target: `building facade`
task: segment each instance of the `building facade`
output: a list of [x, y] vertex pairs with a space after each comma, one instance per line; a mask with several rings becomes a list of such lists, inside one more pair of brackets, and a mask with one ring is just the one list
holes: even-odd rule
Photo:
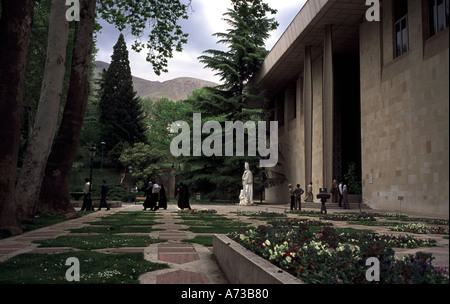
[[[448, 215], [449, 205], [449, 0], [393, 0], [373, 1], [369, 7], [364, 0], [308, 0], [266, 58], [250, 85], [264, 91], [266, 108], [279, 125], [279, 164], [270, 170], [286, 175], [287, 183], [306, 185], [312, 181], [315, 196], [321, 187], [330, 190], [333, 179], [342, 180], [351, 163], [355, 165], [358, 178], [361, 182], [363, 202], [373, 208], [397, 211], [423, 212]], [[288, 203], [287, 185], [266, 189], [266, 201]]]

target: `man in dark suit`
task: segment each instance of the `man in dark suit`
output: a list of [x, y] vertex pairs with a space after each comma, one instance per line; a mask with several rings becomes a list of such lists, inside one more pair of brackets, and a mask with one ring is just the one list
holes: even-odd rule
[[104, 203], [106, 207], [107, 209], [105, 210], [110, 210], [110, 208], [106, 200], [107, 195], [109, 191], [109, 188], [106, 182], [106, 180], [102, 180], [103, 183], [101, 187], [101, 197], [100, 204], [98, 210], [99, 211], [103, 205]]

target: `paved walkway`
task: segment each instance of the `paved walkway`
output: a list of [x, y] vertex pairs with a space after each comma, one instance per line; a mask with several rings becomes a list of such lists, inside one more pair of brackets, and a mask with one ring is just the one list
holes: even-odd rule
[[[170, 268], [143, 274], [140, 278], [141, 284], [227, 284], [226, 280], [218, 266], [212, 253], [212, 249], [202, 245], [182, 242], [182, 240], [194, 238], [198, 234], [182, 230], [188, 227], [179, 224], [181, 220], [174, 211], [178, 210], [176, 206], [169, 204], [168, 209], [156, 211], [163, 217], [156, 220], [162, 224], [153, 226], [162, 230], [149, 233], [151, 238], [168, 239], [165, 243], [152, 244], [147, 247], [108, 249], [99, 250], [106, 252], [118, 252], [122, 251], [143, 252], [145, 259], [154, 262], [168, 263]], [[38, 244], [31, 241], [47, 239], [69, 234], [71, 229], [84, 227], [106, 215], [121, 211], [142, 211], [142, 205], [126, 204], [123, 207], [91, 213], [82, 217], [25, 233], [21, 235], [0, 240], [0, 263], [16, 255], [24, 253], [50, 253], [71, 250], [71, 248], [38, 248]], [[288, 211], [287, 205], [269, 205], [265, 204], [257, 206], [217, 205], [206, 205], [192, 205], [193, 209], [215, 209], [218, 214], [224, 214], [231, 218], [238, 219], [244, 222], [248, 222], [254, 225], [264, 224], [243, 216], [239, 216], [234, 212], [241, 211], [253, 211], [257, 210], [281, 212]], [[438, 247], [410, 249], [395, 249], [398, 256], [419, 251], [431, 252], [435, 257], [433, 263], [437, 266], [449, 266], [449, 239], [444, 239], [442, 235], [426, 234], [411, 234], [418, 238], [428, 238], [437, 240]], [[374, 230], [379, 233], [396, 234], [404, 233], [389, 231], [387, 226], [370, 226], [352, 225], [345, 222], [333, 221], [334, 227], [351, 227]], [[344, 210], [329, 210], [330, 213]], [[377, 210], [369, 210], [373, 212], [380, 212]], [[316, 210], [320, 209], [319, 203]]]

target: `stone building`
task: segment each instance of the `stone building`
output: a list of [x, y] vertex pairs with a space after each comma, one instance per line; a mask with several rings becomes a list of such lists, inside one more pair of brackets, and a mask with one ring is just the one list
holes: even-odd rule
[[[271, 111], [272, 119], [279, 122], [279, 164], [270, 170], [284, 174], [290, 184], [300, 183], [304, 189], [309, 182], [313, 183], [314, 195], [325, 186], [329, 191], [333, 178], [342, 179], [350, 163], [355, 163], [362, 182], [362, 199], [370, 207], [379, 209], [448, 214], [449, 208], [449, 0], [393, 0], [373, 1], [367, 6], [365, 0], [308, 0], [266, 58], [250, 85], [261, 89], [265, 93], [266, 109]], [[266, 190], [266, 200], [272, 202], [289, 202], [286, 184]]]

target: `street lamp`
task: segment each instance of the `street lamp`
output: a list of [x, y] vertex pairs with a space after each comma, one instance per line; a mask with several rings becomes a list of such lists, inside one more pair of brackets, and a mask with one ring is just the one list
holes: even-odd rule
[[132, 181], [132, 177], [133, 167], [131, 165], [128, 167], [129, 177], [130, 175], [129, 184], [128, 201], [128, 203], [131, 203], [132, 191], [131, 192], [133, 184]]
[[102, 150], [101, 166], [101, 171], [103, 168], [103, 162], [104, 152], [104, 148], [106, 144], [105, 142], [101, 142]]
[[87, 200], [86, 205], [86, 210], [89, 211], [93, 210], [92, 203], [92, 174], [93, 160], [96, 154], [96, 149], [95, 145], [92, 145], [89, 149], [90, 159], [91, 157], [90, 168], [90, 176], [89, 191]]

